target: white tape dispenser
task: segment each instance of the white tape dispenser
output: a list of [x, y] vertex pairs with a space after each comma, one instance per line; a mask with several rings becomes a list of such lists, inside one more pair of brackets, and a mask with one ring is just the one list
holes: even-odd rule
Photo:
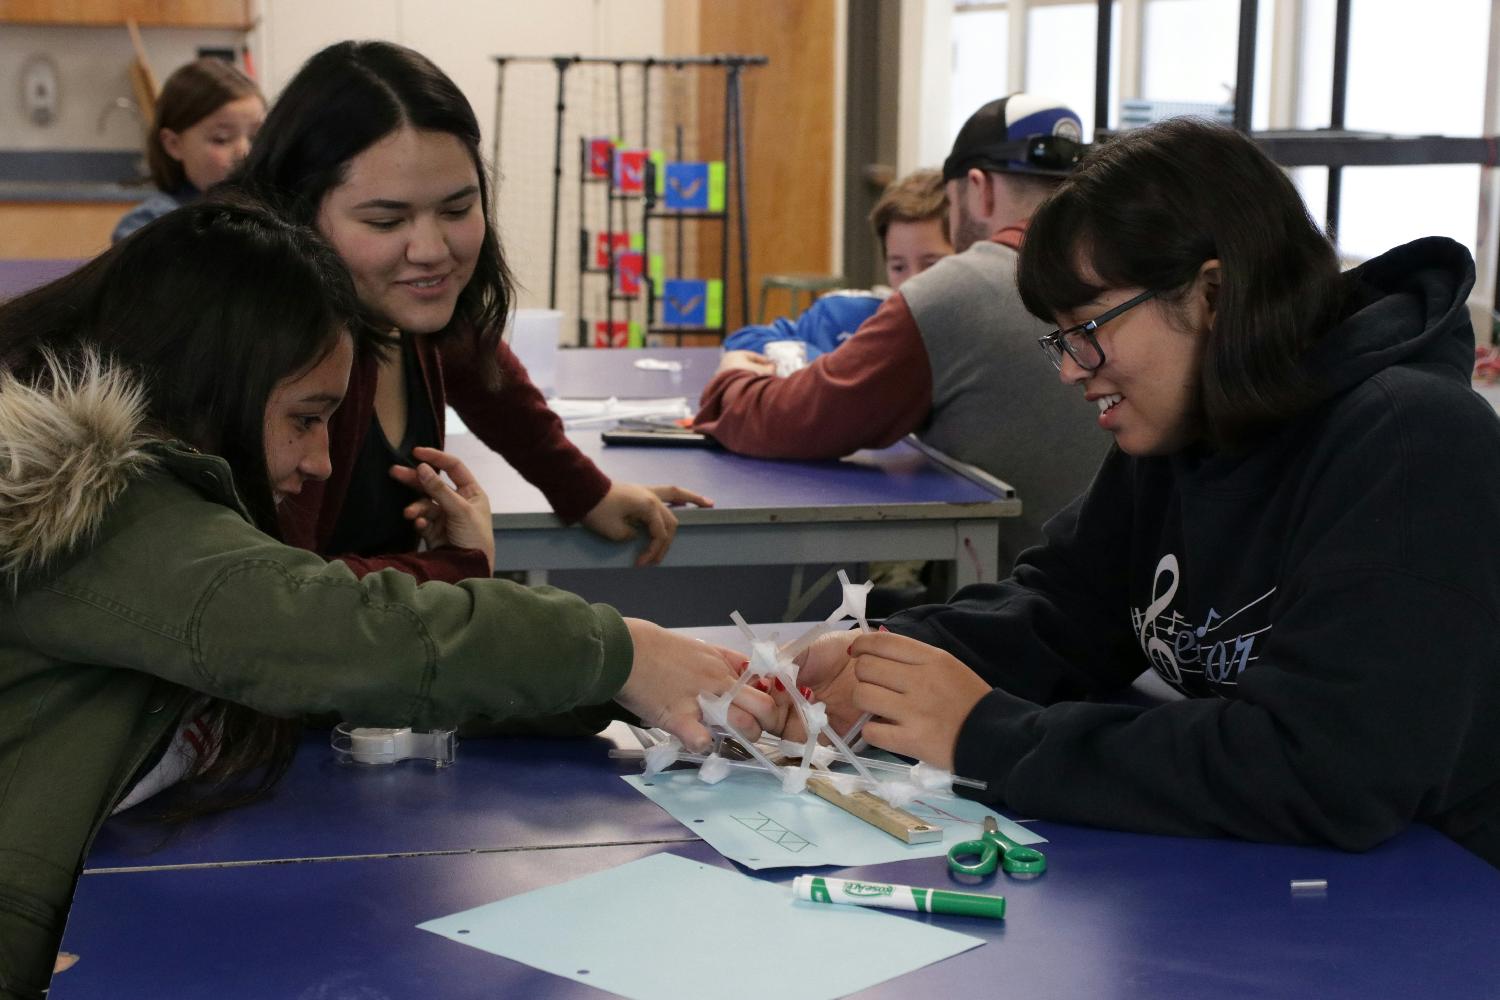
[[415, 731], [409, 728], [380, 728], [358, 727], [343, 722], [332, 731], [331, 744], [336, 760], [342, 764], [386, 765], [410, 759], [428, 760], [438, 767], [450, 765], [455, 759], [456, 741], [454, 729]]

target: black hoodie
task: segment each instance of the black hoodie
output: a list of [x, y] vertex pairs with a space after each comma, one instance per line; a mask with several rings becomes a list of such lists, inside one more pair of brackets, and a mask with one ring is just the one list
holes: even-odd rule
[[[958, 736], [954, 772], [989, 781], [989, 797], [1029, 816], [1141, 831], [1371, 847], [1416, 821], [1428, 822], [1500, 867], [1500, 557], [1489, 534], [1500, 521], [1500, 419], [1470, 387], [1474, 333], [1464, 303], [1475, 273], [1466, 249], [1449, 240], [1431, 237], [1395, 249], [1346, 274], [1346, 317], [1311, 350], [1306, 364], [1327, 390], [1321, 402], [1252, 449], [1233, 455], [1192, 449], [1169, 457], [1134, 458], [1112, 450], [1089, 491], [1047, 524], [1045, 543], [1022, 554], [1009, 580], [962, 590], [950, 605], [915, 609], [890, 621], [890, 628], [953, 652], [995, 687], [966, 719]], [[1149, 668], [1189, 697], [1151, 708], [1083, 701], [1115, 692]]]

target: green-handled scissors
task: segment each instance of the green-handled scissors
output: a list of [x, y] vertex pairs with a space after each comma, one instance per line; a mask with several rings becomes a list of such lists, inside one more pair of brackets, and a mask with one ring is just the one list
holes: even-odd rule
[[[1017, 878], [1034, 878], [1047, 870], [1045, 856], [1036, 849], [1018, 844], [1001, 833], [994, 817], [985, 817], [980, 839], [959, 842], [948, 851], [947, 860], [949, 869], [959, 873], [986, 876], [996, 871], [997, 867]], [[962, 860], [970, 857], [977, 858], [973, 862]]]

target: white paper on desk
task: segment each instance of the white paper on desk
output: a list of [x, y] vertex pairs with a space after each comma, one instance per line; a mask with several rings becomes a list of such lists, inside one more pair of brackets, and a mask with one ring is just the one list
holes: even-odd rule
[[675, 419], [690, 416], [694, 413], [683, 396], [646, 399], [577, 399], [555, 398], [548, 401], [548, 405], [563, 420], [565, 427], [601, 426], [622, 419], [642, 419], [650, 417], [663, 417]]
[[754, 870], [779, 867], [866, 866], [907, 859], [942, 856], [957, 842], [978, 838], [984, 817], [995, 816], [1002, 832], [1020, 844], [1044, 843], [1046, 839], [973, 801], [935, 797], [919, 800], [904, 808], [918, 817], [943, 828], [943, 840], [910, 846], [810, 793], [785, 793], [773, 779], [754, 774], [734, 775], [712, 786], [701, 781], [694, 770], [662, 772], [648, 779], [636, 774], [622, 778], [729, 859]]
[[[790, 889], [663, 852], [568, 882], [419, 924], [419, 929], [573, 980], [639, 1000], [767, 1000], [831, 1000], [982, 945], [982, 939], [874, 910], [792, 900]], [[757, 928], [776, 938], [750, 948], [745, 928]]]

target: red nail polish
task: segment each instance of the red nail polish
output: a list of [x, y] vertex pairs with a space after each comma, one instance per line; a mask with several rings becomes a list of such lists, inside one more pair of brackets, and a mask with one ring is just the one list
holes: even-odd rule
[[764, 678], [758, 678], [753, 682], [751, 686], [764, 693], [769, 693], [768, 686]]
[[883, 632], [889, 632], [889, 630], [886, 626], [882, 624], [882, 625], [878, 627], [878, 631]]
[[798, 689], [803, 698], [810, 701], [813, 693], [811, 687], [803, 686]]
[[846, 656], [853, 656], [852, 647], [852, 642], [846, 650]]
[[747, 659], [738, 664], [735, 668], [736, 675], [741, 674], [748, 668], [749, 663]]
[[780, 677], [776, 677], [774, 680], [775, 686], [779, 691], [785, 691], [786, 689], [784, 684]]

